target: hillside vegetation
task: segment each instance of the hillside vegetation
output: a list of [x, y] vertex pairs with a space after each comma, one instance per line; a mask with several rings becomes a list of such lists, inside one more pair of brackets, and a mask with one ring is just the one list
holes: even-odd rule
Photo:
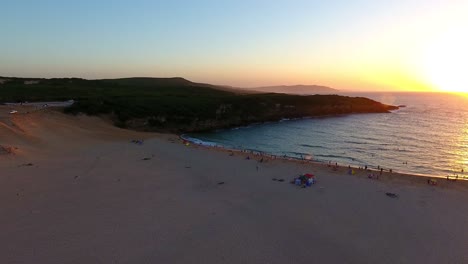
[[290, 94], [304, 95], [321, 94], [335, 94], [339, 92], [339, 90], [324, 86], [314, 85], [283, 85], [281, 86], [269, 86], [263, 87], [251, 88], [251, 90], [259, 92], [281, 93]]
[[270, 93], [264, 94], [244, 94], [226, 90], [209, 84], [197, 84], [181, 78], [134, 78], [95, 80], [88, 80], [75, 78], [53, 79], [12, 78], [0, 77], [0, 102], [48, 101], [75, 100], [75, 104], [65, 109], [66, 113], [74, 114], [83, 113], [90, 115], [101, 115], [110, 117], [117, 126], [141, 130], [177, 132], [200, 131], [244, 125], [260, 122], [279, 120], [283, 118], [290, 118], [357, 113], [383, 113], [396, 108], [365, 98], [359, 97], [355, 98], [335, 95], [320, 95], [302, 96]]

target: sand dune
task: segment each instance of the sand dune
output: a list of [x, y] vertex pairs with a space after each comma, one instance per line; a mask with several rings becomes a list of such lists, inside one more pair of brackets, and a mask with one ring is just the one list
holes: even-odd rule
[[[334, 171], [323, 165], [274, 160], [261, 163], [253, 155], [249, 161], [245, 159], [246, 154], [237, 153], [233, 156], [222, 150], [214, 150], [196, 146], [184, 146], [176, 136], [134, 132], [116, 128], [99, 118], [82, 116], [69, 116], [50, 110], [26, 114], [0, 115], [0, 145], [18, 147], [18, 155], [0, 155], [0, 225], [2, 229], [0, 240], [0, 263], [467, 263], [468, 223], [467, 184], [441, 181], [439, 186], [428, 186], [422, 178], [404, 178], [398, 175], [385, 175], [379, 180], [368, 180], [362, 170], [355, 176], [347, 175], [345, 167]], [[303, 190], [288, 183], [294, 176], [310, 171], [318, 176], [318, 184]], [[131, 139], [145, 139], [142, 145], [131, 143]], [[387, 197], [386, 192], [398, 193], [398, 198]], [[273, 181], [273, 177], [286, 182]]]
[[42, 150], [44, 152], [55, 152], [60, 153], [64, 151], [74, 151], [75, 148], [86, 148], [93, 144], [100, 142], [112, 142], [120, 140], [126, 140], [133, 137], [147, 138], [154, 135], [123, 130], [113, 126], [101, 118], [82, 115], [78, 116], [65, 115], [53, 109], [34, 110], [35, 108], [17, 106], [14, 108], [20, 110], [18, 114], [10, 115], [7, 107], [0, 107], [0, 141], [0, 145], [13, 145], [21, 149], [26, 149], [32, 151]]

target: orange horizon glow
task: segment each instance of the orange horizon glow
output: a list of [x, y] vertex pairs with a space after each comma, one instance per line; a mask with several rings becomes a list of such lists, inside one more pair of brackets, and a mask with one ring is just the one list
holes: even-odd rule
[[[54, 12], [45, 7], [40, 13], [30, 5], [15, 9], [22, 12], [7, 12], [0, 19], [4, 19], [4, 24], [14, 25], [4, 33], [4, 40], [0, 43], [5, 51], [0, 62], [0, 75], [20, 77], [77, 77], [91, 79], [134, 77], [182, 77], [196, 82], [237, 87], [251, 87], [285, 85], [321, 85], [344, 91], [424, 91], [468, 93], [468, 80], [465, 76], [468, 59], [468, 0], [438, 1], [374, 1], [366, 0], [361, 3], [314, 1], [288, 1], [272, 4], [259, 2], [205, 3], [205, 8], [200, 8], [198, 3], [188, 3], [183, 6], [168, 2], [166, 8], [150, 1], [136, 9], [130, 9], [122, 2], [121, 12], [106, 10], [95, 13], [94, 19], [87, 19], [88, 9], [86, 5], [71, 20], [66, 16], [67, 12]], [[135, 19], [119, 19], [122, 13], [133, 15]], [[69, 6], [64, 2], [56, 1], [56, 5]], [[185, 10], [182, 17], [175, 10]], [[10, 5], [18, 5], [14, 0]]]

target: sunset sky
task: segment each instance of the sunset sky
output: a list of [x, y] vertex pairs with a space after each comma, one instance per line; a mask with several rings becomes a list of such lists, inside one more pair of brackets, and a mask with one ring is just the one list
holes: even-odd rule
[[425, 90], [468, 91], [466, 71], [468, 59], [468, 0], [425, 1], [409, 0], [376, 1], [372, 0], [348, 1], [254, 1], [221, 1], [217, 0], [179, 1], [136, 0], [128, 1], [7, 0], [2, 2], [0, 21], [0, 76], [109, 78], [137, 76], [164, 77], [180, 76], [194, 81], [245, 87], [285, 84], [316, 84], [351, 90]]

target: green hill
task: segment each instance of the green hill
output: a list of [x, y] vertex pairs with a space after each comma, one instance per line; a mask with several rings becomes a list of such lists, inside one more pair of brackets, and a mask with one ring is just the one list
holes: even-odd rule
[[339, 90], [324, 86], [314, 85], [282, 85], [278, 86], [271, 86], [252, 88], [250, 90], [261, 92], [283, 93], [288, 94], [306, 95], [321, 94], [335, 94], [339, 92]]
[[104, 115], [110, 117], [117, 126], [143, 130], [179, 132], [198, 131], [245, 125], [253, 123], [279, 120], [283, 118], [295, 118], [313, 116], [359, 113], [383, 113], [396, 108], [365, 98], [360, 97], [356, 98], [336, 95], [320, 95], [304, 96], [268, 93], [262, 94], [242, 94], [212, 85], [194, 83], [182, 78], [133, 78], [94, 80], [89, 80], [74, 78], [41, 79], [33, 78], [14, 78], [0, 77], [0, 102], [39, 101], [57, 101], [74, 99], [76, 103], [63, 111], [72, 114], [83, 113], [91, 115]]
[[108, 79], [100, 80], [103, 82], [112, 83], [114, 84], [136, 86], [143, 86], [162, 87], [166, 87], [189, 86], [195, 86], [197, 84], [180, 77], [166, 78], [161, 78], [139, 77], [132, 77], [130, 78]]

